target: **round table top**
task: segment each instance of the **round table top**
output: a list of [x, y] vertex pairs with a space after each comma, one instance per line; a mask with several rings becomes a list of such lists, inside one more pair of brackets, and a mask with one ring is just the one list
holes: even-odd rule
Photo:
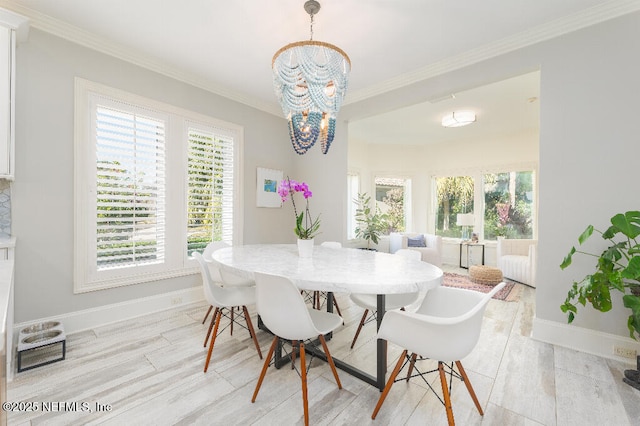
[[428, 263], [400, 256], [366, 250], [347, 248], [336, 249], [314, 245], [312, 258], [299, 258], [296, 244], [262, 244], [230, 247], [217, 250], [212, 254], [212, 260], [222, 269], [243, 277], [253, 279], [253, 273], [258, 272], [284, 276], [292, 280], [300, 289], [371, 294], [382, 294], [405, 293], [421, 291], [440, 285], [443, 273], [441, 269]]

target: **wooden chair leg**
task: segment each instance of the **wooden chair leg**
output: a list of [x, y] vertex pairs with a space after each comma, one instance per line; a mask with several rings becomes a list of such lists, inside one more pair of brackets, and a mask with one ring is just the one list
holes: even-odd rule
[[211, 312], [213, 308], [213, 307], [211, 304], [208, 309], [202, 322], [203, 325], [205, 323], [208, 316]]
[[206, 373], [208, 369], [208, 367], [214, 346], [215, 341], [217, 336], [217, 333], [221, 319], [222, 309], [218, 309], [217, 312], [216, 320], [215, 325], [211, 339], [209, 348], [205, 364], [204, 371]]
[[303, 341], [299, 343], [300, 353], [300, 364], [302, 387], [302, 394], [304, 413], [304, 420], [305, 426], [309, 426], [308, 400], [307, 391], [307, 376], [305, 354], [304, 345]]
[[442, 362], [438, 362], [438, 368], [440, 377], [444, 403], [446, 410], [448, 422], [449, 426], [455, 425], [451, 404], [451, 401], [448, 387], [444, 370]]
[[323, 347], [323, 349], [327, 357], [328, 362], [330, 366], [335, 379], [339, 389], [342, 389], [342, 387], [336, 368], [332, 357], [330, 353], [325, 339], [323, 335], [319, 335], [319, 339]]
[[247, 325], [248, 328], [251, 336], [260, 358], [261, 359], [263, 358], [262, 355], [260, 348], [252, 323], [249, 313], [246, 307], [247, 306], [242, 306], [242, 307]]
[[406, 377], [406, 381], [408, 382], [411, 376], [411, 374], [413, 370], [417, 356], [415, 353], [411, 355], [410, 363], [408, 368], [408, 372]]
[[314, 309], [319, 310], [321, 309], [321, 296], [319, 291], [314, 291]]
[[353, 348], [361, 330], [363, 326], [366, 319], [367, 313], [368, 315], [368, 311], [369, 310], [365, 309], [359, 325], [356, 332], [350, 348], [353, 349]]
[[404, 350], [400, 356], [397, 363], [386, 384], [375, 408], [372, 414], [372, 421], [376, 417], [383, 403], [393, 384], [396, 377], [400, 371], [402, 367], [405, 358], [407, 354], [407, 350]]
[[262, 368], [261, 373], [257, 382], [251, 402], [254, 403], [256, 399], [262, 383], [269, 365], [271, 359], [274, 353], [279, 338], [276, 335], [273, 340]]
[[460, 361], [455, 361], [456, 364], [466, 386], [468, 391], [472, 398], [480, 414], [480, 415], [484, 415], [482, 408], [479, 402], [471, 384], [465, 371]]
[[334, 305], [336, 309], [338, 315], [342, 316], [340, 309], [338, 305], [338, 303], [334, 294], [333, 301]]
[[212, 317], [205, 340], [203, 346], [204, 347], [206, 347], [213, 327], [217, 316], [218, 310], [219, 308], [216, 307], [216, 308], [212, 316]]

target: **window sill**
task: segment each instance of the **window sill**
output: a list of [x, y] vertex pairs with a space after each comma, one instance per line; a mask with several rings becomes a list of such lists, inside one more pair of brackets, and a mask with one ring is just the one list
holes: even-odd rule
[[94, 291], [120, 287], [130, 285], [140, 284], [144, 283], [185, 276], [199, 274], [199, 268], [187, 267], [185, 268], [177, 269], [144, 274], [127, 276], [97, 281], [83, 283], [83, 284], [74, 283], [74, 294], [86, 293]]

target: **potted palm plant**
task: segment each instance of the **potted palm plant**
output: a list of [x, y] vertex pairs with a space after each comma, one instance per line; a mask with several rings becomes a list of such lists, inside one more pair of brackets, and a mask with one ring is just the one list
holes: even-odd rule
[[[577, 304], [585, 306], [588, 301], [597, 311], [606, 312], [612, 309], [612, 292], [622, 292], [623, 305], [631, 311], [627, 321], [630, 337], [636, 340], [640, 333], [640, 245], [637, 240], [640, 235], [640, 211], [630, 211], [617, 214], [611, 218], [611, 225], [605, 232], [599, 231], [590, 224], [579, 237], [577, 242], [581, 245], [593, 235], [595, 230], [608, 245], [599, 255], [579, 250], [573, 246], [560, 266], [563, 270], [572, 264], [572, 257], [576, 254], [581, 254], [593, 257], [597, 262], [594, 272], [585, 276], [582, 280], [574, 282], [565, 301], [561, 306], [561, 310], [568, 315], [568, 322], [572, 323], [577, 313]], [[640, 372], [636, 370], [626, 370], [624, 381], [634, 387], [640, 390]], [[640, 370], [640, 355], [637, 362]]]
[[361, 238], [367, 241], [367, 249], [372, 251], [371, 244], [372, 242], [377, 245], [381, 234], [388, 227], [385, 215], [382, 214], [377, 204], [371, 207], [371, 197], [366, 193], [359, 193], [357, 198], [353, 200], [357, 205], [355, 218], [356, 218], [357, 225], [355, 232], [357, 238]]

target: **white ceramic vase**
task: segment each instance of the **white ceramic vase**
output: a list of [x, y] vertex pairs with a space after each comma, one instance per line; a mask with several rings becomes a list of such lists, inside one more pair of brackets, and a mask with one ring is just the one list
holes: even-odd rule
[[313, 253], [314, 241], [314, 239], [298, 239], [297, 242], [299, 257], [304, 258], [311, 258]]

